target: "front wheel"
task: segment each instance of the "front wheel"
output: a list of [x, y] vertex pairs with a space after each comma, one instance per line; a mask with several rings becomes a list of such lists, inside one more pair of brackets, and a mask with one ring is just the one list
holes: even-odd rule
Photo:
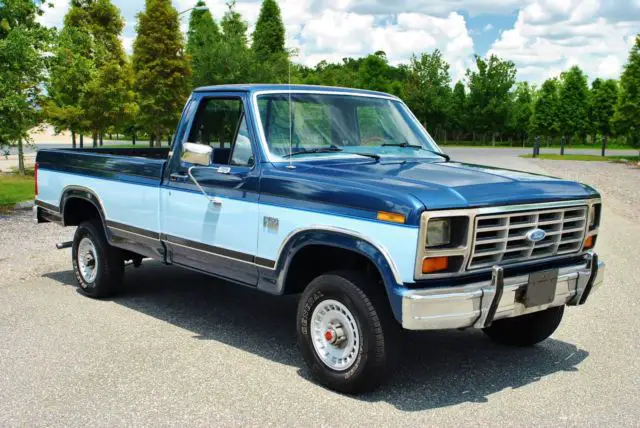
[[110, 296], [119, 289], [123, 281], [124, 269], [124, 259], [121, 251], [109, 245], [102, 225], [98, 220], [82, 222], [75, 231], [72, 247], [72, 259], [73, 269], [78, 283], [85, 294], [91, 297], [100, 298]]
[[543, 341], [552, 335], [560, 324], [564, 313], [564, 306], [560, 306], [547, 309], [543, 311], [533, 313], [517, 317], [500, 320], [495, 321], [492, 325], [483, 331], [494, 341], [501, 344], [513, 346], [531, 346]]
[[356, 393], [371, 390], [379, 385], [387, 373], [392, 355], [396, 350], [392, 344], [397, 340], [400, 330], [399, 326], [393, 318], [383, 285], [358, 272], [352, 271], [341, 271], [323, 275], [313, 280], [305, 290], [299, 303], [297, 317], [298, 346], [315, 379], [331, 389], [346, 393]]

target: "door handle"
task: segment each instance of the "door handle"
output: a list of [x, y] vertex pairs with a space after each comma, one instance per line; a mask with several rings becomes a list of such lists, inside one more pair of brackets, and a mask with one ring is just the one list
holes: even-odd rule
[[184, 183], [187, 181], [188, 177], [188, 175], [187, 174], [175, 173], [171, 173], [169, 179], [173, 182]]

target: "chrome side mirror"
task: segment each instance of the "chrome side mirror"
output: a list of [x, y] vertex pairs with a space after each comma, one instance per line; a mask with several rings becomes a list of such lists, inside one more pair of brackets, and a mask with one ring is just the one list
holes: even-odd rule
[[212, 157], [213, 149], [209, 146], [200, 144], [184, 142], [182, 145], [181, 158], [182, 161], [196, 165], [205, 166], [210, 166], [212, 163]]

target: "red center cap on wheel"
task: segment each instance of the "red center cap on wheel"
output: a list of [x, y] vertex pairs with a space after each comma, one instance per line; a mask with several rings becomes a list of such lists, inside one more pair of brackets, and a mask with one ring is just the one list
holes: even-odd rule
[[325, 340], [326, 340], [330, 342], [334, 339], [334, 334], [332, 330], [327, 330], [324, 334]]

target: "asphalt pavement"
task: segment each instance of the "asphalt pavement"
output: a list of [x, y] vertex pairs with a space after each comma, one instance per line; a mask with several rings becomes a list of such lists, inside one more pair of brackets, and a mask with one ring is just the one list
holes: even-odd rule
[[[455, 331], [406, 333], [402, 346], [402, 361], [390, 381], [375, 392], [353, 397], [326, 390], [313, 382], [295, 346], [295, 322], [296, 296], [279, 298], [150, 261], [138, 269], [127, 267], [125, 294], [105, 301], [87, 299], [77, 291], [71, 270], [70, 256], [49, 262], [40, 277], [20, 279], [19, 270], [38, 271], [38, 258], [54, 252], [52, 238], [42, 235], [35, 225], [24, 232], [42, 243], [24, 243], [24, 237], [2, 235], [14, 218], [0, 219], [0, 246], [30, 246], [29, 255], [21, 256], [19, 262], [7, 255], [17, 279], [2, 280], [3, 262], [0, 256], [0, 426], [513, 426], [638, 426], [640, 422], [640, 339], [640, 299], [638, 249], [640, 226], [633, 214], [623, 215], [615, 207], [629, 202], [603, 191], [605, 204], [603, 221], [597, 250], [607, 263], [606, 282], [584, 307], [566, 309], [564, 322], [552, 338], [533, 348], [516, 349], [494, 345], [479, 331]], [[456, 160], [544, 172], [544, 163], [510, 156], [503, 148], [489, 158], [467, 150], [453, 155]], [[637, 172], [629, 170], [628, 180], [640, 180]]]

